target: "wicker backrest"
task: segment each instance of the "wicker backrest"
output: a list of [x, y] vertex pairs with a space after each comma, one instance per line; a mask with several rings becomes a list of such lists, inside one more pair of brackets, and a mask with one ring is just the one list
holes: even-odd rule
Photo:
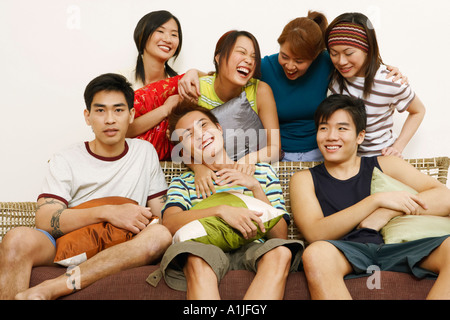
[[[287, 211], [291, 213], [289, 184], [290, 178], [295, 172], [313, 167], [321, 162], [278, 162], [272, 165], [276, 171], [277, 171], [284, 197]], [[437, 179], [444, 184], [446, 184], [450, 159], [447, 157], [438, 157], [436, 158], [408, 159], [406, 160], [422, 172], [431, 176]], [[173, 177], [176, 177], [189, 169], [182, 164], [175, 164], [169, 161], [166, 162], [161, 162], [161, 166], [165, 174], [167, 183], [170, 184]], [[302, 237], [295, 226], [291, 215], [291, 223], [289, 227], [288, 234], [289, 239], [298, 239]]]
[[0, 202], [0, 242], [6, 232], [15, 227], [19, 226], [34, 227], [35, 225], [35, 220], [36, 202]]
[[422, 172], [431, 176], [435, 178], [445, 185], [446, 185], [448, 176], [448, 172], [450, 161], [449, 157], [437, 157], [433, 158], [411, 159], [406, 160], [415, 167]]
[[[14, 227], [21, 226], [34, 227], [34, 221], [36, 206], [36, 202], [0, 202], [0, 242], [5, 233]], [[437, 179], [445, 185], [447, 181], [448, 171], [450, 160], [448, 157], [438, 157], [434, 158], [414, 159], [407, 159], [408, 162], [424, 173], [429, 175]], [[279, 162], [273, 165], [274, 169], [278, 172], [282, 190], [284, 195], [287, 211], [291, 213], [289, 186], [290, 177], [296, 172], [302, 170], [310, 168], [321, 162]], [[173, 177], [176, 177], [189, 169], [184, 164], [178, 164], [168, 161], [159, 162], [169, 185]], [[291, 224], [289, 227], [289, 239], [295, 239], [301, 238], [292, 220]]]

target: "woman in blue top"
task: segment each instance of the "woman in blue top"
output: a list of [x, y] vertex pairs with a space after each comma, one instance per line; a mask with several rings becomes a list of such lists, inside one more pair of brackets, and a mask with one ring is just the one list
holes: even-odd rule
[[325, 16], [321, 13], [309, 11], [307, 17], [296, 18], [286, 25], [278, 39], [280, 47], [279, 53], [264, 57], [261, 64], [262, 80], [271, 86], [276, 103], [280, 127], [281, 145], [284, 152], [284, 161], [314, 161], [323, 159], [317, 147], [316, 138], [316, 131], [313, 116], [317, 107], [326, 97], [331, 73], [334, 69], [324, 43], [323, 36], [328, 24]]
[[[324, 42], [324, 33], [328, 25], [326, 17], [321, 13], [309, 10], [307, 17], [296, 18], [286, 25], [278, 39], [280, 47], [279, 53], [264, 57], [261, 62], [262, 81], [267, 83], [272, 89], [278, 113], [283, 161], [319, 161], [323, 159], [316, 142], [316, 131], [313, 118], [314, 113], [318, 105], [326, 98], [331, 75], [334, 68]], [[199, 90], [198, 77], [201, 73], [194, 69], [188, 71], [179, 82], [179, 94], [184, 98], [197, 100], [200, 95]], [[394, 69], [386, 78], [398, 73], [398, 69]]]

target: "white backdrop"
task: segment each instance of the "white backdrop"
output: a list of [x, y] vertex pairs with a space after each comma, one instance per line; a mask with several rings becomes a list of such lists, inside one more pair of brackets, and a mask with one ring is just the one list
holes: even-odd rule
[[[284, 25], [295, 17], [306, 15], [309, 9], [322, 11], [330, 22], [339, 14], [350, 11], [359, 11], [369, 16], [375, 26], [383, 60], [387, 63], [398, 67], [407, 75], [412, 86], [427, 108], [426, 117], [418, 132], [405, 151], [405, 157], [450, 156], [448, 125], [450, 113], [446, 91], [450, 86], [448, 54], [450, 50], [448, 14], [450, 10], [450, 2], [441, 0], [313, 0], [288, 0], [284, 1], [266, 0], [230, 0], [226, 1], [208, 0], [56, 0], [0, 0], [0, 100], [1, 106], [0, 129], [0, 201], [35, 201], [40, 189], [47, 162], [52, 153], [72, 143], [92, 139], [92, 135], [83, 118], [83, 92], [86, 85], [92, 78], [103, 73], [131, 69], [134, 65], [137, 54], [132, 36], [137, 21], [147, 12], [163, 9], [171, 11], [182, 22], [183, 44], [181, 54], [174, 64], [176, 70], [181, 73], [192, 67], [207, 71], [213, 70], [212, 57], [216, 41], [226, 31], [233, 29], [248, 30], [256, 36], [260, 44], [263, 56], [277, 52], [278, 48], [276, 40]], [[400, 129], [406, 115], [396, 114], [396, 131]]]

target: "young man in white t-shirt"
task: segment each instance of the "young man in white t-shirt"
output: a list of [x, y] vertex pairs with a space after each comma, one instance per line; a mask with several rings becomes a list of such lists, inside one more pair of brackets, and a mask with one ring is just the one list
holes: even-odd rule
[[[145, 141], [125, 138], [128, 127], [134, 118], [133, 100], [134, 93], [130, 85], [124, 77], [114, 74], [104, 74], [91, 81], [86, 88], [85, 93], [86, 109], [84, 113], [86, 122], [93, 130], [96, 139], [89, 142], [80, 143], [54, 155], [49, 162], [49, 169], [44, 182], [42, 192], [38, 198], [36, 216], [36, 229], [18, 227], [8, 232], [0, 245], [0, 299], [54, 299], [81, 289], [106, 276], [133, 267], [148, 264], [162, 256], [171, 242], [171, 233], [161, 224], [148, 224], [153, 215], [159, 217], [166, 195], [167, 186], [155, 150], [151, 144]], [[130, 231], [135, 234], [132, 239], [104, 250], [79, 265], [78, 277], [71, 288], [69, 272], [57, 278], [46, 281], [28, 290], [32, 267], [42, 265], [52, 265], [55, 257], [56, 249], [55, 239], [72, 231], [99, 222], [108, 222], [117, 227]], [[138, 204], [105, 205], [92, 208], [80, 209], [74, 207], [91, 200], [107, 197], [121, 197], [133, 200]]]

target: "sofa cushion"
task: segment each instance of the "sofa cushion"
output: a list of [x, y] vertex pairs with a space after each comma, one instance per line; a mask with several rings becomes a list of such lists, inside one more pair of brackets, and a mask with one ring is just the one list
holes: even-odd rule
[[[398, 243], [411, 241], [428, 237], [439, 237], [450, 233], [450, 217], [446, 217], [426, 215], [403, 215], [394, 218], [390, 221], [380, 230], [385, 243]], [[397, 180], [383, 173], [377, 168], [375, 168], [373, 173], [371, 187], [371, 193], [398, 191], [406, 191], [417, 195], [417, 191]]]
[[261, 219], [265, 227], [265, 232], [262, 232], [258, 226], [258, 232], [256, 237], [248, 239], [244, 238], [241, 233], [230, 226], [223, 220], [217, 217], [208, 217], [193, 221], [185, 225], [176, 232], [172, 239], [174, 243], [186, 241], [195, 241], [203, 243], [216, 245], [226, 252], [240, 247], [245, 244], [264, 237], [267, 232], [281, 219], [285, 212], [255, 198], [238, 193], [224, 192], [216, 193], [200, 202], [189, 210], [196, 210], [213, 207], [224, 204], [235, 207], [247, 208], [262, 213]]
[[[84, 227], [76, 230], [56, 239], [56, 253], [54, 262], [63, 266], [77, 265], [85, 261], [104, 249], [129, 240], [135, 235], [130, 231], [116, 227], [111, 224], [106, 222], [102, 222]], [[121, 197], [105, 197], [88, 201], [72, 209], [79, 209], [90, 208], [105, 205], [119, 205], [129, 203], [137, 205], [137, 203], [133, 200]]]
[[[165, 300], [186, 300], [186, 292], [173, 290], [162, 281], [155, 288], [145, 281], [148, 275], [158, 269], [160, 265], [148, 265], [119, 272], [101, 279], [89, 286], [72, 294], [59, 298], [63, 300]], [[431, 279], [425, 279], [419, 280], [409, 274], [385, 271], [381, 271], [379, 275], [379, 288], [369, 289], [367, 283], [368, 277], [346, 279], [345, 283], [354, 299], [369, 300], [417, 300], [425, 299], [435, 280]], [[223, 300], [241, 300], [256, 275], [252, 272], [243, 270], [232, 270], [223, 278], [219, 285], [219, 292]], [[310, 296], [304, 272], [295, 272], [289, 274], [286, 285], [284, 300], [309, 300]], [[30, 282], [30, 287], [36, 286], [43, 281], [57, 277], [65, 273], [66, 269], [62, 267], [53, 266], [33, 267]]]
[[252, 108], [250, 103], [247, 98], [245, 90], [238, 97], [234, 98], [219, 106], [211, 110], [218, 120], [223, 129], [224, 145], [226, 151], [230, 158], [236, 161], [248, 154], [256, 151], [266, 146], [267, 142], [266, 132], [258, 114]]

